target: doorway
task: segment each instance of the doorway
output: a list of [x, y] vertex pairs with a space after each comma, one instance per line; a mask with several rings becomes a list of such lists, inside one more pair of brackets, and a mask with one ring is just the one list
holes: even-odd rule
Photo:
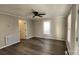
[[21, 20], [20, 18], [19, 22], [19, 26], [20, 34], [20, 39], [26, 39], [26, 36], [27, 32], [26, 34], [27, 26], [26, 21], [25, 20]]

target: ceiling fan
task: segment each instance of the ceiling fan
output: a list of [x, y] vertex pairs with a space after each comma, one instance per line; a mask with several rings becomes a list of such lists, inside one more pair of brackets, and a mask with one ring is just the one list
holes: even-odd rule
[[47, 15], [44, 13], [40, 13], [37, 11], [33, 11], [32, 13], [34, 14], [33, 19], [35, 16], [42, 17], [44, 17], [41, 15]]

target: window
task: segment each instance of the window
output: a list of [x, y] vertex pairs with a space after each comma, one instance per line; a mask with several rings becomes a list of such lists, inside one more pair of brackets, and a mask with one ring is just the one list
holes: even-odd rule
[[44, 21], [43, 26], [43, 33], [46, 34], [50, 34], [50, 21]]

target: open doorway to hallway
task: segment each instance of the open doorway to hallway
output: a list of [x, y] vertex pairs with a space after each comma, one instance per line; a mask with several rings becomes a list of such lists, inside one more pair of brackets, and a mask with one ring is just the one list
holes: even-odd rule
[[20, 34], [20, 39], [26, 39], [26, 36], [27, 32], [26, 34], [27, 30], [26, 32], [27, 28], [27, 25], [25, 20], [21, 19], [17, 22], [19, 22], [19, 28], [20, 32], [19, 30]]

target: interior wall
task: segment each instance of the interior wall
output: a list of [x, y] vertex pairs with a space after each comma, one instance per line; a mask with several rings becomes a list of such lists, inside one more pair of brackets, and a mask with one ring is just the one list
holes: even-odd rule
[[67, 37], [66, 44], [69, 54], [70, 54], [71, 42], [71, 25], [72, 17], [71, 19], [72, 15], [72, 10], [70, 10], [70, 12], [67, 18]]
[[[77, 19], [78, 23], [77, 21], [78, 30], [77, 35], [78, 33], [78, 55], [79, 53], [79, 13], [78, 16], [78, 21]], [[79, 6], [79, 5], [78, 4], [78, 6]]]
[[71, 36], [70, 37], [71, 43], [68, 42], [68, 39], [66, 43], [68, 50], [69, 54], [74, 55], [74, 54], [78, 54], [78, 47], [77, 34], [77, 26], [76, 25], [78, 21], [77, 22], [78, 18], [77, 19], [78, 15], [78, 10], [77, 5], [73, 5], [72, 7], [71, 18]]
[[[0, 47], [6, 46], [5, 45], [5, 41], [7, 45], [8, 38], [15, 38], [13, 39], [11, 40], [17, 42], [21, 41], [20, 40], [19, 34], [19, 30], [18, 26], [19, 28], [18, 23], [18, 18], [12, 16], [4, 15], [0, 15]], [[10, 43], [10, 42], [9, 41], [9, 43]], [[12, 42], [12, 43], [13, 43], [14, 42]]]
[[26, 39], [28, 39], [34, 37], [33, 28], [34, 27], [33, 24], [32, 20], [28, 19], [25, 20], [27, 25], [26, 29], [27, 27], [26, 34]]
[[76, 23], [77, 17], [76, 19], [77, 13], [77, 5], [73, 5], [72, 10], [72, 15], [71, 20], [72, 18], [71, 25], [71, 43], [70, 54], [75, 54], [76, 52], [75, 53], [76, 43], [76, 33], [75, 35], [76, 31]]
[[[67, 21], [64, 17], [60, 16], [56, 16], [58, 17], [53, 17], [49, 19], [50, 18], [46, 19], [39, 19], [33, 20], [34, 26], [33, 25], [34, 29], [34, 36], [36, 37], [47, 38], [51, 39], [64, 40], [66, 39], [66, 21]], [[43, 22], [46, 21], [48, 21], [46, 20], [51, 21], [51, 35], [44, 35], [43, 32]]]

